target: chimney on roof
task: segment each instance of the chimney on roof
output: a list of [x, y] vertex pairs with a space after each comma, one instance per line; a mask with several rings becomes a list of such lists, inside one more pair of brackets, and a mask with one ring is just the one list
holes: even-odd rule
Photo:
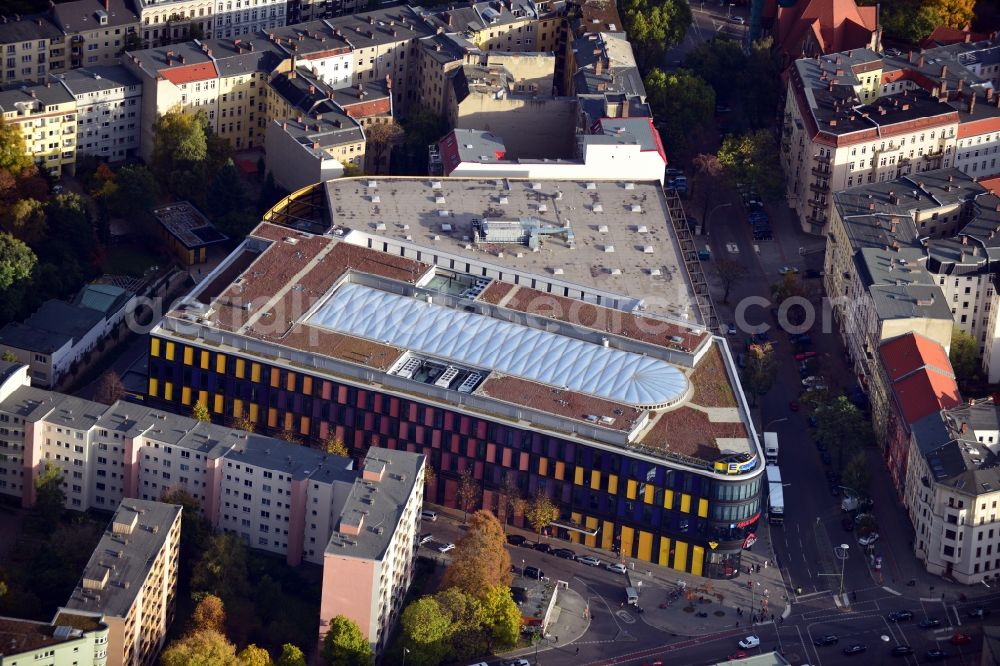
[[968, 245], [968, 236], [964, 235], [962, 235], [962, 239], [961, 243], [963, 246]]
[[603, 74], [603, 58], [598, 57], [595, 63], [595, 67], [594, 68], [595, 74], [599, 76]]
[[956, 90], [960, 93], [961, 93], [964, 88], [964, 83], [965, 83], [964, 79], [959, 79]]
[[[213, 56], [213, 52], [210, 48], [206, 50], [206, 55], [211, 58]], [[181, 61], [183, 62], [183, 57]]]
[[35, 90], [32, 89], [30, 92], [30, 96], [33, 98], [37, 98], [37, 94]]
[[967, 422], [963, 421], [961, 424], [960, 428], [960, 432], [964, 435], [967, 431]]
[[282, 122], [282, 128], [283, 130], [287, 130], [287, 122]]
[[947, 96], [948, 86], [948, 84], [947, 80], [942, 80], [941, 83], [941, 95], [945, 97]]
[[975, 406], [976, 404], [976, 399], [974, 398], [970, 398], [969, 401], [968, 400], [970, 406]]
[[178, 56], [178, 58], [180, 63], [183, 64], [185, 63], [185, 56], [182, 54]]
[[320, 122], [323, 120], [323, 114], [321, 113], [317, 113], [316, 115], [316, 119], [319, 123]]
[[908, 51], [908, 62], [913, 63], [914, 59], [914, 52], [912, 49]]
[[953, 181], [953, 175], [949, 174], [947, 178], [948, 183]]
[[917, 66], [919, 67], [923, 67], [924, 65], [924, 55], [920, 54], [917, 61]]
[[297, 73], [295, 69], [291, 69], [288, 73], [288, 77], [289, 79], [293, 79], [297, 78]]
[[370, 15], [367, 17], [368, 19], [369, 24], [374, 25], [375, 21], [374, 16]]
[[104, 4], [105, 10], [106, 12], [110, 12], [110, 0], [105, 0]]
[[[971, 33], [967, 32], [965, 33], [964, 42], [966, 43], [970, 43], [971, 41]], [[974, 403], [975, 402], [971, 403], [974, 404]]]
[[303, 119], [303, 118], [300, 114], [296, 119], [298, 123], [302, 123]]
[[875, 210], [875, 202], [869, 202], [868, 206], [869, 210]]
[[[890, 203], [894, 205], [898, 205], [899, 201], [894, 191], [889, 191], [888, 196]], [[891, 220], [890, 223], [893, 232], [895, 228], [895, 220]]]
[[941, 67], [940, 76], [941, 78], [945, 78], [947, 74], [947, 65], [942, 65]]
[[451, 13], [452, 12], [446, 12], [447, 23], [449, 26], [453, 25], [453, 17]]
[[321, 147], [320, 146], [319, 142], [314, 141], [312, 144], [312, 148], [315, 150], [317, 150]]
[[974, 113], [976, 98], [977, 96], [974, 90], [970, 90], [970, 93], [968, 105], [968, 112], [970, 115]]
[[310, 84], [309, 87], [309, 93], [310, 95], [314, 95], [316, 91], [316, 89], [314, 85]]
[[238, 46], [240, 45], [242, 40], [239, 38], [235, 38], [233, 41], [234, 46]]
[[993, 95], [994, 93], [992, 88], [987, 88], [986, 91], [986, 101], [988, 102], [992, 102]]

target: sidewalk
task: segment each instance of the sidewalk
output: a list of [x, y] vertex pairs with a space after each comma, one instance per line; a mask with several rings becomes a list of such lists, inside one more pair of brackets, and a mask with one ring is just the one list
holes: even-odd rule
[[[588, 631], [590, 624], [590, 618], [586, 600], [577, 592], [568, 588], [559, 588], [557, 597], [547, 631], [537, 647], [539, 653], [552, 650], [575, 652], [579, 649], [570, 645], [583, 637]], [[535, 653], [537, 648], [533, 647], [510, 651], [501, 656], [508, 658], [526, 657]]]

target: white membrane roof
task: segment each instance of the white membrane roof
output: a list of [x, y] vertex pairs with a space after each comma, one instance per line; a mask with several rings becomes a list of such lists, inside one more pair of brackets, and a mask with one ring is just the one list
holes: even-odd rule
[[342, 333], [385, 343], [479, 368], [490, 369], [514, 376], [635, 406], [653, 406], [673, 402], [685, 394], [689, 382], [682, 372], [667, 362], [476, 314], [461, 311], [355, 284], [344, 284], [309, 317], [309, 323]]

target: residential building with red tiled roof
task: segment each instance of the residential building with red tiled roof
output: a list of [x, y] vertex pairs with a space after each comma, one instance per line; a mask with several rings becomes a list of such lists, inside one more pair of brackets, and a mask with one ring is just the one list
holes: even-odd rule
[[931, 34], [919, 43], [919, 46], [924, 49], [930, 49], [942, 46], [946, 46], [954, 44], [976, 42], [983, 40], [991, 39], [993, 35], [985, 33], [972, 32], [969, 26], [962, 29], [945, 26], [938, 26], [933, 30]]
[[873, 426], [883, 448], [883, 454], [896, 490], [901, 498], [904, 492], [911, 425], [934, 412], [961, 404], [962, 400], [947, 352], [939, 343], [918, 333], [909, 333], [884, 341], [879, 348], [879, 372], [875, 374], [871, 383], [871, 402]]

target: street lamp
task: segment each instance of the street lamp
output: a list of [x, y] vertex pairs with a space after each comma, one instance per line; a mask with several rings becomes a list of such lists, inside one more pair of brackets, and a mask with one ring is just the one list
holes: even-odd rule
[[402, 666], [405, 666], [405, 662], [406, 656], [409, 652], [409, 650], [408, 649], [404, 647], [403, 650], [402, 662]]
[[836, 557], [840, 560], [841, 564], [840, 589], [840, 596], [842, 597], [844, 593], [844, 588], [843, 584], [844, 578], [844, 573], [846, 566], [846, 561], [849, 555], [849, 544], [842, 544], [834, 549]]
[[722, 208], [730, 207], [734, 204], [730, 203], [723, 203], [715, 206], [708, 214], [703, 224], [703, 232], [705, 236], [709, 236], [709, 222], [715, 212]]
[[521, 576], [522, 581], [524, 577], [525, 562], [525, 559], [522, 559]]

